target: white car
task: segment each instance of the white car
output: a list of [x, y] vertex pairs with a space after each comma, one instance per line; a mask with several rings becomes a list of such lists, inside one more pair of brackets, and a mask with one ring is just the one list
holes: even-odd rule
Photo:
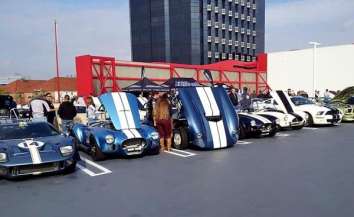
[[296, 97], [291, 97], [291, 102], [295, 105], [297, 109], [306, 113], [308, 117], [307, 118], [308, 125], [333, 125], [338, 124], [342, 121], [342, 116], [341, 112], [337, 109], [329, 107], [327, 107], [315, 104], [314, 102], [304, 97], [300, 96], [294, 96]]
[[297, 120], [295, 116], [284, 112], [277, 109], [276, 107], [270, 108], [272, 103], [272, 99], [257, 99], [257, 98], [252, 100], [252, 107], [254, 110], [253, 114], [255, 114], [266, 118], [273, 117], [278, 119], [278, 128], [283, 129], [287, 129], [292, 127], [292, 122], [296, 122], [296, 120]]
[[270, 92], [270, 93], [273, 98], [267, 99], [263, 101], [257, 103], [260, 111], [257, 112], [257, 114], [264, 115], [268, 114], [269, 115], [273, 115], [278, 117], [280, 121], [280, 127], [284, 129], [284, 128], [299, 129], [303, 128], [306, 122], [306, 117], [307, 117], [305, 113], [300, 111], [295, 111], [288, 101], [292, 101], [284, 95], [287, 94], [282, 91], [276, 92], [278, 91], [275, 91]]

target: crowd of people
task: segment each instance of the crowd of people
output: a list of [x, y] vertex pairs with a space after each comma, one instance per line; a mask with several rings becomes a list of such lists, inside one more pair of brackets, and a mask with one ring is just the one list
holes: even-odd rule
[[[174, 89], [169, 92], [145, 92], [136, 94], [139, 101], [140, 110], [145, 111], [143, 121], [153, 126], [157, 129], [160, 136], [160, 143], [163, 150], [171, 151], [171, 142], [173, 125], [172, 118], [174, 114], [173, 109], [177, 108], [177, 93]], [[29, 106], [31, 117], [35, 120], [47, 121], [53, 125], [61, 128], [62, 132], [67, 132], [69, 127], [73, 125], [77, 112], [77, 106], [79, 105], [78, 98], [65, 95], [63, 100], [60, 104], [58, 109], [56, 112], [53, 102], [53, 96], [49, 93], [31, 99]], [[269, 91], [265, 90], [258, 95], [255, 92], [249, 93], [249, 89], [245, 87], [240, 90], [238, 88], [228, 87], [227, 91], [232, 104], [238, 110], [248, 110], [251, 106], [253, 98], [271, 98]], [[85, 101], [87, 121], [90, 123], [98, 120], [98, 109], [96, 106], [92, 97], [88, 97]], [[291, 96], [298, 95], [308, 97], [307, 93], [303, 91], [298, 91], [296, 95], [293, 90], [288, 89], [287, 93]], [[326, 90], [324, 94], [324, 100], [329, 101], [334, 95], [328, 90]], [[60, 127], [57, 121], [57, 115], [61, 121]], [[319, 98], [319, 92], [316, 90], [316, 99]]]

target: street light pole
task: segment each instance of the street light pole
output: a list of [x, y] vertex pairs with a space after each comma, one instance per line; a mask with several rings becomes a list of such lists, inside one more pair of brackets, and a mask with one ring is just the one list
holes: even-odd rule
[[317, 62], [316, 60], [317, 56], [317, 47], [322, 44], [318, 43], [320, 42], [309, 42], [310, 45], [313, 45], [313, 69], [312, 76], [313, 82], [312, 86], [313, 96], [314, 98], [316, 94], [316, 78]]
[[56, 82], [58, 94], [58, 101], [60, 104], [60, 78], [59, 65], [58, 48], [58, 40], [57, 27], [57, 23], [55, 19], [54, 23], [54, 27], [55, 41], [55, 49], [56, 65], [56, 72], [57, 82]]

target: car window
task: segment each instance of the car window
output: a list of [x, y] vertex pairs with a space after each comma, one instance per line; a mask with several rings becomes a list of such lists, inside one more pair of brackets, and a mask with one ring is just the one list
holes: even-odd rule
[[348, 104], [353, 105], [354, 105], [354, 96], [350, 97], [348, 100]]
[[44, 137], [59, 135], [59, 134], [53, 127], [48, 124], [43, 122], [44, 123], [22, 123], [6, 125], [0, 125], [0, 140], [19, 139], [33, 138]]
[[290, 99], [292, 100], [291, 101], [296, 105], [303, 105], [314, 104], [312, 101], [306, 98], [302, 97], [294, 97]]

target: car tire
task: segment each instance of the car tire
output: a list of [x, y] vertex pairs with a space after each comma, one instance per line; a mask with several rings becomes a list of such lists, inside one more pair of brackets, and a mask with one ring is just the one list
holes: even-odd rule
[[176, 149], [182, 150], [188, 148], [188, 136], [187, 131], [185, 127], [179, 127], [178, 129], [174, 130], [173, 135], [173, 147]]
[[276, 135], [277, 131], [278, 130], [274, 129], [269, 133], [268, 137], [274, 137]]
[[307, 121], [306, 122], [306, 126], [310, 127], [313, 126], [313, 118], [311, 114], [307, 113], [308, 117]]
[[76, 166], [77, 162], [75, 161], [72, 165], [69, 166], [64, 170], [64, 174], [70, 174], [75, 172], [76, 170]]
[[95, 139], [91, 137], [90, 140], [91, 147], [90, 152], [91, 156], [94, 161], [101, 161], [105, 160], [106, 157], [105, 156], [98, 146], [96, 141]]
[[239, 132], [239, 139], [245, 139], [246, 137], [244, 130], [245, 129], [241, 126], [240, 125]]

